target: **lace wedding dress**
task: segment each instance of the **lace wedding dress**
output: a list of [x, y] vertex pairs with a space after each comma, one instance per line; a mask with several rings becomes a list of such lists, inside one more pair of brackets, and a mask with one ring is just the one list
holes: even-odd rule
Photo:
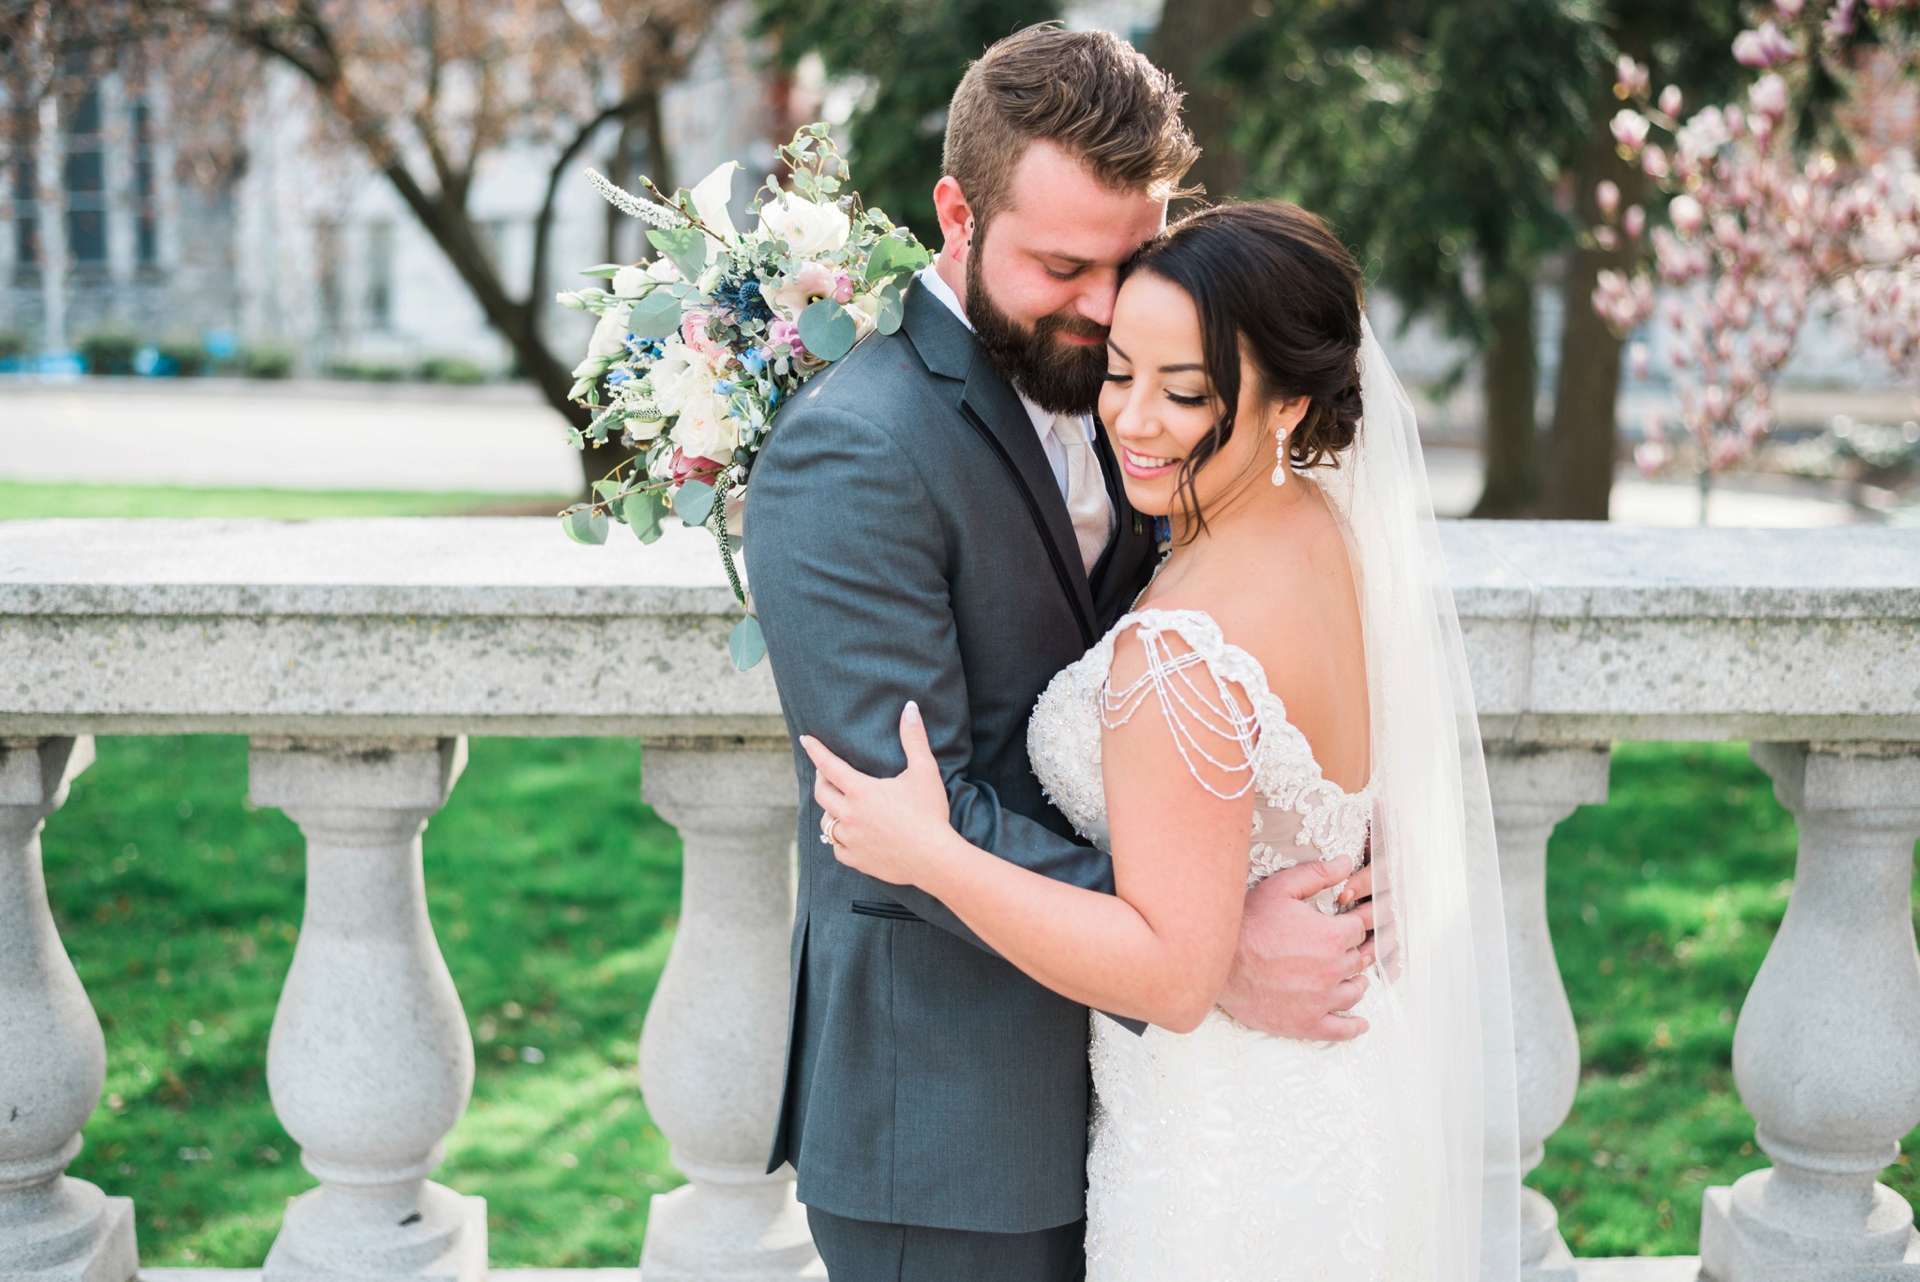
[[[1371, 1032], [1351, 1042], [1314, 1044], [1251, 1031], [1217, 1008], [1185, 1036], [1153, 1027], [1138, 1037], [1101, 1014], [1092, 1014], [1091, 1057], [1096, 1096], [1090, 1141], [1087, 1250], [1089, 1282], [1254, 1282], [1267, 1279], [1411, 1279], [1427, 1275], [1431, 1244], [1392, 1208], [1396, 1188], [1414, 1168], [1395, 1163], [1389, 1077], [1399, 1046], [1394, 994], [1377, 973], [1354, 1012], [1370, 1020]], [[1375, 786], [1349, 793], [1324, 778], [1310, 748], [1250, 653], [1226, 642], [1215, 620], [1202, 612], [1147, 609], [1127, 615], [1084, 658], [1058, 674], [1037, 705], [1028, 729], [1032, 765], [1052, 800], [1081, 833], [1106, 848], [1108, 836], [1101, 768], [1101, 725], [1121, 723], [1149, 698], [1158, 701], [1195, 776], [1219, 796], [1256, 795], [1249, 842], [1249, 885], [1311, 857], [1355, 868], [1365, 852]], [[1116, 689], [1108, 682], [1115, 638], [1137, 628], [1149, 668], [1133, 685]], [[1337, 886], [1316, 898], [1331, 913]], [[1213, 782], [1238, 780], [1224, 792]]]

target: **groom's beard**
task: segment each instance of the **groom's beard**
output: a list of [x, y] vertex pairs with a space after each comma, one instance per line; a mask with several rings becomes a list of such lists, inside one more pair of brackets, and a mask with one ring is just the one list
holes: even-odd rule
[[[967, 257], [967, 317], [978, 339], [999, 372], [1039, 407], [1054, 414], [1085, 414], [1095, 411], [1107, 366], [1104, 342], [1108, 329], [1078, 315], [1060, 311], [1040, 318], [1029, 328], [1023, 328], [996, 305], [984, 282], [981, 267], [984, 236]], [[1089, 344], [1071, 344], [1059, 338], [1064, 333], [1102, 341]]]

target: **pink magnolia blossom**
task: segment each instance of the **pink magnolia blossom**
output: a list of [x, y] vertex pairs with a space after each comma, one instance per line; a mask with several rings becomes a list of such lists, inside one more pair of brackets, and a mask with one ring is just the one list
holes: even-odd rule
[[1623, 109], [1615, 115], [1610, 123], [1611, 132], [1617, 144], [1631, 152], [1637, 153], [1645, 144], [1649, 135], [1650, 123], [1645, 116], [1631, 109]]
[[1682, 111], [1684, 100], [1682, 92], [1678, 86], [1670, 84], [1663, 89], [1658, 102], [1659, 110], [1670, 119], [1677, 119]]
[[1616, 59], [1616, 83], [1626, 90], [1626, 96], [1631, 97], [1645, 94], [1649, 85], [1649, 70], [1644, 64], [1640, 64], [1629, 55], [1623, 54]]
[[[1656, 227], [1646, 239], [1649, 255], [1637, 272], [1601, 272], [1592, 300], [1596, 311], [1622, 337], [1659, 315], [1668, 329], [1685, 450], [1652, 421], [1635, 459], [1644, 469], [1663, 470], [1685, 460], [1710, 475], [1749, 458], [1773, 422], [1772, 387], [1813, 307], [1830, 308], [1872, 349], [1901, 371], [1920, 367], [1920, 176], [1911, 165], [1867, 167], [1826, 152], [1796, 152], [1794, 131], [1782, 125], [1793, 111], [1792, 80], [1770, 69], [1810, 56], [1770, 20], [1735, 41], [1736, 60], [1761, 72], [1741, 105], [1707, 106], [1678, 128], [1679, 92], [1668, 90], [1650, 123], [1674, 132], [1672, 155], [1641, 139], [1642, 172], [1668, 187], [1667, 227]], [[1822, 21], [1829, 40], [1852, 31], [1855, 0], [1825, 0], [1810, 13], [1803, 0], [1775, 1], [1780, 18], [1808, 34]], [[1637, 206], [1626, 211], [1622, 227], [1636, 239], [1644, 218]], [[1643, 376], [1649, 358], [1638, 344], [1628, 353], [1635, 375]], [[1917, 0], [1869, 0], [1876, 10], [1911, 7]]]
[[1777, 121], [1784, 117], [1789, 107], [1789, 96], [1785, 80], [1779, 74], [1770, 73], [1761, 77], [1749, 90], [1749, 101], [1753, 108], [1764, 117], [1772, 121]]
[[1756, 30], [1741, 31], [1732, 45], [1734, 59], [1743, 66], [1751, 68], [1769, 68], [1791, 60], [1799, 55], [1799, 47], [1770, 20], [1765, 22]]
[[1610, 221], [1618, 214], [1621, 198], [1620, 188], [1611, 181], [1602, 181], [1597, 186], [1595, 192], [1597, 204], [1603, 216]]
[[1645, 227], [1646, 217], [1645, 209], [1640, 206], [1636, 205], [1627, 209], [1623, 217], [1622, 225], [1627, 236], [1637, 240], [1643, 233]]

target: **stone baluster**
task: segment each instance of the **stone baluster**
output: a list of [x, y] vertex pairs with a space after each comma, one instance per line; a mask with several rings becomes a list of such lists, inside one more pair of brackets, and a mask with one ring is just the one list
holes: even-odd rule
[[63, 1173], [82, 1147], [81, 1128], [98, 1104], [106, 1071], [102, 1028], [56, 930], [46, 895], [39, 836], [45, 817], [65, 803], [69, 782], [94, 759], [91, 737], [0, 740], [0, 1277], [15, 1282], [128, 1282], [138, 1270], [133, 1203]]
[[1862, 1280], [1920, 1279], [1920, 1242], [1910, 1205], [1876, 1179], [1920, 1117], [1920, 960], [1916, 952], [1911, 901], [1914, 844], [1920, 833], [1920, 744], [1848, 745], [1761, 743], [1750, 754], [1773, 777], [1776, 796], [1798, 818], [1799, 846], [1793, 888], [1784, 920], [1742, 1008], [1734, 1041], [1734, 1073], [1741, 1098], [1756, 1120], [1756, 1140], [1774, 1164], [1705, 1194], [1701, 1240], [1703, 1273], [1717, 1282], [1756, 1282], [1760, 1279]]
[[[1502, 878], [1513, 1011], [1521, 1172], [1530, 1171], [1543, 1160], [1545, 1140], [1565, 1121], [1574, 1100], [1579, 1078], [1579, 1047], [1576, 1027], [1560, 976], [1546, 914], [1546, 850], [1554, 828], [1581, 804], [1599, 804], [1607, 799], [1610, 756], [1606, 745], [1564, 747], [1523, 744], [1487, 746], [1486, 755]], [[1557, 1208], [1538, 1191], [1522, 1188], [1522, 1276], [1532, 1282], [1575, 1282], [1573, 1258], [1558, 1229]]]
[[485, 1199], [460, 1195], [426, 1178], [444, 1158], [444, 1139], [468, 1104], [475, 1070], [471, 1038], [459, 998], [434, 936], [425, 903], [421, 835], [428, 819], [443, 805], [466, 760], [464, 738], [372, 740], [255, 739], [250, 756], [250, 792], [255, 805], [280, 807], [299, 826], [307, 841], [306, 903], [302, 927], [268, 1045], [268, 1085], [277, 1114], [321, 1186], [291, 1201], [265, 1264], [264, 1282], [394, 1278], [481, 1282], [487, 1266]]
[[640, 1047], [640, 1084], [650, 1115], [672, 1144], [672, 1161], [691, 1183], [653, 1198], [640, 1268], [647, 1281], [824, 1277], [789, 1171], [764, 1173], [779, 1108], [789, 1004], [789, 952], [795, 902], [794, 845], [798, 786], [787, 742], [736, 744], [683, 740], [647, 744], [643, 760], [643, 796], [682, 836], [684, 850], [682, 907], [675, 940], [645, 1022]]

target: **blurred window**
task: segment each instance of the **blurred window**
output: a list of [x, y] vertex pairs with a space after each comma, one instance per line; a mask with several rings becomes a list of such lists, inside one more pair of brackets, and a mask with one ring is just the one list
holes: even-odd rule
[[14, 108], [9, 115], [8, 157], [7, 178], [13, 218], [13, 238], [15, 271], [17, 276], [30, 276], [37, 270], [41, 259], [38, 194], [36, 177], [37, 115], [30, 108]]
[[367, 238], [367, 310], [369, 326], [377, 330], [391, 329], [392, 315], [393, 223], [386, 221], [376, 221], [369, 224]]
[[106, 201], [99, 87], [90, 85], [80, 94], [67, 121], [65, 172], [68, 245], [73, 262], [81, 267], [103, 266], [107, 260]]
[[135, 101], [132, 110], [132, 152], [133, 208], [136, 231], [136, 262], [148, 267], [158, 262], [157, 192], [155, 178], [154, 133], [151, 109], [145, 101]]

